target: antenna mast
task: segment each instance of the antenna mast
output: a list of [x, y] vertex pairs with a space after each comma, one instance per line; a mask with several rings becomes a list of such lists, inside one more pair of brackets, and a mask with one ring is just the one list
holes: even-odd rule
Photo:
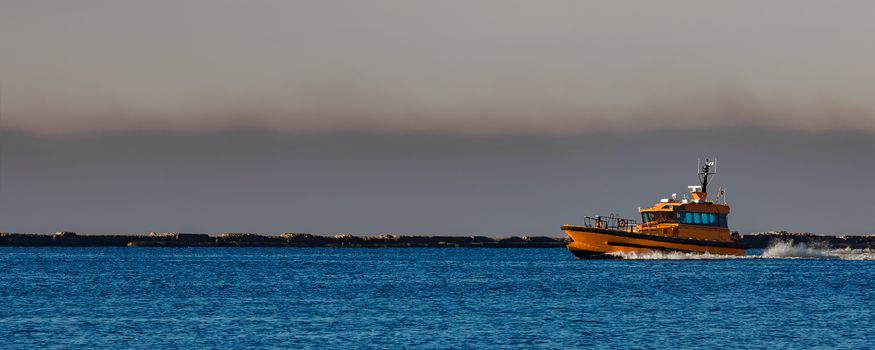
[[716, 158], [713, 162], [706, 157], [704, 164], [699, 163], [700, 166], [698, 174], [701, 185], [701, 192], [707, 193], [707, 186], [709, 182], [713, 177], [716, 173]]

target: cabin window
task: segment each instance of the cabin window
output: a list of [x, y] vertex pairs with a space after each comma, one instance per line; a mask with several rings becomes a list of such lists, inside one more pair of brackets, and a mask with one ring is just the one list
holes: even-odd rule
[[724, 227], [728, 227], [726, 218], [728, 218], [726, 214], [703, 213], [695, 212], [678, 212], [676, 214], [677, 222], [684, 224], [689, 224], [713, 226]]
[[642, 221], [646, 223], [646, 222], [667, 223], [673, 223], [677, 221], [674, 212], [646, 212], [642, 214]]

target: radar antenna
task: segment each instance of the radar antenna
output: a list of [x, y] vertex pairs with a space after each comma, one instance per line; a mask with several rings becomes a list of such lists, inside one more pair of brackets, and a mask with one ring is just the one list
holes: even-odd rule
[[699, 170], [698, 174], [701, 185], [701, 192], [707, 193], [707, 186], [710, 180], [717, 174], [716, 169], [716, 157], [714, 161], [712, 161], [710, 159], [706, 158], [703, 165], [700, 159], [698, 162], [698, 166]]

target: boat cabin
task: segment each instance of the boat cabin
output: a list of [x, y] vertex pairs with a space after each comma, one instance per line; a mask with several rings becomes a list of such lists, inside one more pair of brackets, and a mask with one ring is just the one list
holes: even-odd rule
[[695, 205], [676, 203], [668, 203], [671, 205], [656, 206], [641, 210], [642, 223], [650, 223], [654, 224], [663, 223], [673, 223], [691, 225], [697, 225], [728, 228], [727, 216], [730, 208], [726, 205], [711, 203], [704, 203], [705, 205]]
[[636, 226], [637, 233], [662, 235], [681, 238], [688, 237], [718, 241], [731, 241], [731, 236], [728, 227], [727, 217], [731, 208], [725, 203], [721, 204], [707, 200], [707, 187], [712, 164], [707, 161], [700, 173], [701, 186], [689, 186], [692, 200], [683, 199], [679, 201], [674, 194], [671, 198], [663, 199], [658, 203], [649, 208], [639, 209], [642, 223]]

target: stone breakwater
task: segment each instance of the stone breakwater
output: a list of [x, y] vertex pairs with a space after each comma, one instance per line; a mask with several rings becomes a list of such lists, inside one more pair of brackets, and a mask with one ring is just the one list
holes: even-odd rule
[[[81, 235], [74, 232], [57, 232], [53, 234], [0, 233], [0, 246], [113, 247], [347, 247], [352, 248], [375, 247], [403, 248], [430, 247], [463, 248], [563, 248], [570, 242], [568, 238], [540, 236], [508, 237], [500, 238], [481, 236], [407, 236], [401, 235], [357, 236], [346, 234], [331, 236], [323, 236], [304, 233], [286, 233], [275, 236], [269, 236], [252, 233], [224, 233], [216, 235], [189, 233], [151, 233], [147, 235]], [[778, 231], [742, 235], [741, 242], [748, 248], [765, 248], [776, 242], [803, 243], [810, 247], [865, 249], [875, 249], [875, 235], [861, 236], [826, 236], [807, 233], [793, 233]]]
[[757, 248], [764, 249], [777, 242], [787, 242], [795, 245], [804, 244], [809, 247], [818, 248], [845, 249], [875, 249], [875, 234], [871, 234], [863, 236], [855, 236], [845, 235], [841, 236], [823, 235], [818, 235], [810, 233], [796, 233], [784, 231], [772, 231], [747, 234], [742, 236], [741, 242], [749, 248]]
[[268, 236], [251, 233], [224, 233], [214, 236], [206, 234], [180, 233], [152, 233], [148, 235], [82, 235], [71, 232], [59, 232], [49, 235], [10, 233], [0, 233], [0, 246], [35, 246], [88, 247], [103, 246], [112, 247], [206, 247], [348, 247], [352, 248], [375, 247], [404, 248], [413, 247], [484, 248], [562, 248], [569, 242], [564, 238], [540, 236], [536, 237], [515, 237], [497, 238], [481, 236], [401, 236], [397, 235], [357, 236], [347, 234], [331, 236], [322, 236], [304, 233], [287, 233], [276, 236]]

